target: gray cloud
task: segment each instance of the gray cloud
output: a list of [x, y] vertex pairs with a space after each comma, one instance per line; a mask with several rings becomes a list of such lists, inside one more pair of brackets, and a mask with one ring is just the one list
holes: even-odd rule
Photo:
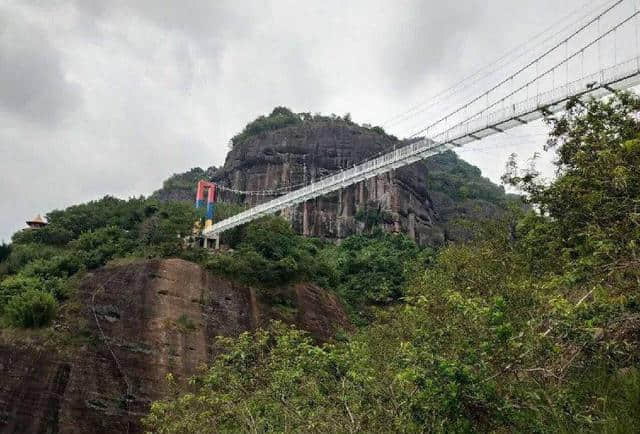
[[402, 0], [399, 4], [399, 12], [392, 32], [384, 45], [388, 55], [381, 59], [381, 67], [395, 78], [394, 83], [400, 91], [410, 90], [426, 80], [435, 78], [440, 79], [439, 75], [458, 68], [463, 57], [465, 44], [473, 37], [476, 24], [481, 21], [486, 10], [486, 2], [478, 0], [468, 0], [464, 2], [428, 2], [417, 0], [408, 1]]
[[0, 9], [0, 109], [11, 114], [39, 123], [53, 124], [77, 107], [80, 102], [80, 95], [78, 87], [65, 78], [61, 63], [60, 53], [51, 45], [42, 31], [19, 16], [10, 16], [8, 12]]
[[[221, 165], [224, 160], [228, 140], [249, 121], [281, 104], [299, 111], [352, 114], [355, 121], [377, 124], [421, 101], [432, 91], [449, 85], [570, 10], [588, 0], [492, 1], [469, 0], [461, 3], [411, 0], [388, 1], [378, 0], [303, 2], [293, 0], [265, 1], [229, 1], [191, 0], [178, 2], [147, 0], [5, 0], [0, 7], [0, 238], [6, 239], [34, 214], [111, 194], [121, 197], [151, 193], [168, 175], [197, 166]], [[496, 181], [510, 149], [492, 154], [471, 152], [465, 155]], [[390, 131], [399, 135], [408, 133], [413, 124], [396, 126]], [[415, 118], [415, 126], [425, 121], [424, 117]]]

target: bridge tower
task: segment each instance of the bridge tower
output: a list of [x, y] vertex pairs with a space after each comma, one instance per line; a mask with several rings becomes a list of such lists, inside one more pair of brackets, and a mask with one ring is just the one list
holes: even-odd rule
[[[196, 204], [197, 209], [204, 206], [204, 193], [207, 189], [207, 199], [205, 223], [205, 231], [213, 226], [213, 220], [215, 213], [215, 203], [217, 202], [218, 194], [218, 189], [216, 184], [205, 180], [200, 180], [197, 185]], [[219, 235], [215, 234], [207, 236], [205, 232], [203, 232], [203, 244], [205, 248], [209, 248], [214, 247], [219, 250]]]

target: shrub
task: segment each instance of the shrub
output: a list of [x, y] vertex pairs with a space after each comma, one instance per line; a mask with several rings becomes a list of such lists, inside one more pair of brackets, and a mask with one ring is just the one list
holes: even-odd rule
[[40, 279], [34, 277], [30, 277], [22, 275], [17, 275], [13, 276], [9, 276], [0, 282], [0, 312], [9, 300], [14, 296], [29, 290], [44, 290], [43, 283]]
[[51, 246], [46, 246], [34, 243], [30, 243], [28, 244], [13, 244], [11, 253], [5, 262], [7, 267], [7, 271], [12, 274], [16, 273], [25, 265], [37, 259], [49, 258], [54, 255], [60, 252], [59, 248]]
[[57, 302], [51, 293], [34, 289], [30, 289], [20, 294], [13, 296], [6, 305], [4, 314], [8, 322], [11, 326], [29, 328], [40, 327], [48, 325], [54, 319], [57, 309]]
[[184, 333], [187, 332], [192, 331], [196, 329], [196, 325], [194, 321], [187, 315], [186, 314], [182, 314], [175, 322], [176, 325], [180, 331]]
[[325, 284], [334, 280], [331, 268], [327, 267], [318, 257], [319, 250], [314, 241], [296, 235], [288, 223], [280, 217], [265, 217], [249, 224], [243, 228], [235, 251], [229, 253], [216, 255], [207, 263], [207, 267], [213, 271], [239, 280], [245, 283], [258, 286], [264, 288], [287, 284], [294, 281], [305, 279]]
[[66, 280], [62, 278], [54, 277], [45, 280], [36, 276], [32, 276], [21, 273], [5, 278], [0, 284], [0, 311], [12, 297], [30, 290], [36, 290], [50, 293], [59, 301], [66, 299], [68, 294]]
[[135, 242], [128, 233], [120, 228], [113, 226], [109, 226], [94, 231], [86, 232], [80, 235], [77, 240], [72, 241], [69, 245], [71, 249], [84, 253], [82, 256], [85, 266], [90, 269], [95, 268], [103, 265], [115, 256], [122, 256], [133, 251], [135, 247]]
[[80, 255], [72, 253], [65, 253], [54, 256], [49, 259], [37, 259], [28, 264], [23, 268], [22, 273], [27, 276], [36, 277], [46, 280], [54, 278], [65, 278], [71, 276], [84, 267], [83, 259]]

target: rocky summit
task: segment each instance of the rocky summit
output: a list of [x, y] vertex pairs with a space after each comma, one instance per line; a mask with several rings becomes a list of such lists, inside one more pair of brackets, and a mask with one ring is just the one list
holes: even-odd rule
[[[454, 152], [448, 152], [390, 172], [311, 200], [282, 212], [282, 216], [289, 220], [296, 232], [302, 235], [337, 240], [368, 231], [373, 224], [391, 233], [404, 233], [421, 245], [437, 246], [466, 237], [466, 232], [456, 223], [462, 218], [474, 220], [495, 217], [503, 210], [510, 196], [505, 194], [504, 189], [482, 177], [479, 169], [463, 161]], [[282, 127], [248, 131], [237, 136], [222, 168], [193, 169], [189, 172], [174, 176], [166, 182], [164, 188], [154, 193], [155, 197], [166, 200], [192, 200], [195, 196], [195, 184], [200, 177], [207, 177], [231, 189], [241, 191], [270, 191], [286, 192], [336, 173], [408, 143], [385, 133], [381, 128], [356, 125], [347, 118], [298, 115], [287, 113], [300, 119]], [[219, 201], [253, 206], [276, 196], [263, 196], [222, 191]], [[279, 116], [275, 111], [267, 119]]]

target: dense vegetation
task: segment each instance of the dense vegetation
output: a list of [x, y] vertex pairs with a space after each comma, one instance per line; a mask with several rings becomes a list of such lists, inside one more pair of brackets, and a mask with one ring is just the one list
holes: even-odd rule
[[[267, 132], [302, 124], [306, 122], [333, 121], [336, 122], [343, 122], [351, 125], [355, 125], [348, 113], [341, 117], [334, 114], [329, 116], [325, 116], [318, 114], [304, 113], [295, 113], [285, 107], [274, 107], [274, 110], [267, 116], [262, 115], [257, 118], [246, 125], [242, 132], [235, 135], [231, 140], [230, 145], [233, 147], [251, 138]], [[387, 135], [383, 128], [378, 126], [373, 127], [367, 124], [363, 124], [362, 127], [370, 129], [383, 136]], [[393, 136], [388, 136], [396, 140], [398, 139]]]
[[35, 230], [28, 229], [15, 233], [10, 248], [3, 248], [4, 255], [0, 260], [0, 312], [3, 322], [7, 325], [23, 327], [36, 327], [47, 325], [54, 317], [59, 303], [64, 302], [70, 294], [71, 289], [70, 278], [80, 272], [101, 266], [113, 258], [131, 256], [144, 258], [186, 255], [181, 237], [188, 236], [198, 215], [191, 204], [164, 202], [136, 197], [127, 201], [107, 196], [100, 200], [70, 207], [62, 211], [53, 211], [46, 216], [50, 224], [44, 228]]
[[198, 181], [203, 180], [210, 179], [215, 170], [214, 166], [206, 170], [199, 168], [193, 168], [186, 172], [179, 174], [175, 174], [164, 181], [162, 189], [155, 191], [150, 198], [162, 200], [180, 200], [187, 197], [189, 201], [195, 201], [197, 185]]
[[389, 305], [399, 300], [405, 295], [404, 290], [413, 266], [426, 264], [432, 257], [431, 249], [419, 247], [404, 235], [390, 235], [377, 230], [371, 234], [351, 236], [338, 245], [296, 235], [286, 221], [278, 217], [265, 217], [242, 228], [231, 245], [233, 250], [208, 258], [204, 262], [210, 270], [258, 288], [268, 295], [275, 289], [296, 281], [312, 281], [323, 287], [333, 289], [343, 299], [355, 322], [366, 322], [371, 307]]
[[511, 195], [506, 195], [504, 187], [494, 184], [487, 178], [482, 177], [480, 169], [462, 160], [451, 150], [427, 159], [429, 190], [433, 192], [441, 192], [456, 201], [460, 201], [468, 199], [482, 200], [499, 205], [503, 205], [510, 200], [514, 201], [519, 200], [519, 196]]
[[[566, 115], [549, 121], [553, 127], [549, 148], [557, 150], [558, 177], [548, 185], [541, 182], [535, 170], [520, 171], [513, 161], [504, 180], [521, 187], [539, 212], [516, 210], [501, 221], [484, 224], [473, 241], [442, 248], [431, 262], [422, 255], [415, 263], [413, 247], [387, 237], [357, 237], [338, 247], [326, 249], [338, 273], [338, 290], [349, 304], [366, 303], [399, 299], [376, 310], [375, 319], [351, 336], [323, 345], [316, 344], [305, 333], [276, 322], [269, 329], [218, 340], [226, 350], [185, 389], [177, 384], [173, 395], [154, 403], [145, 423], [153, 432], [266, 431], [289, 432], [475, 432], [634, 432], [640, 424], [640, 305], [639, 220], [640, 190], [640, 98], [622, 93], [608, 100], [569, 105]], [[389, 252], [376, 256], [377, 243], [388, 244], [387, 248], [405, 250], [401, 273], [396, 263], [384, 264]], [[382, 292], [368, 293], [376, 285]]]
[[[447, 246], [436, 252], [419, 247], [404, 236], [385, 234], [376, 229], [386, 216], [374, 208], [360, 215], [368, 234], [351, 237], [336, 245], [297, 236], [286, 222], [276, 217], [265, 218], [225, 234], [232, 251], [212, 256], [184, 246], [182, 238], [190, 234], [199, 215], [192, 204], [141, 198], [121, 200], [111, 197], [49, 213], [47, 228], [17, 232], [10, 245], [0, 244], [0, 311], [3, 327], [41, 327], [50, 324], [60, 306], [73, 294], [73, 277], [120, 257], [181, 257], [200, 262], [214, 272], [257, 287], [266, 298], [280, 296], [277, 289], [296, 281], [313, 281], [339, 294], [359, 330], [322, 345], [306, 334], [282, 323], [234, 338], [219, 338], [219, 345], [225, 349], [203, 373], [185, 385], [176, 383], [170, 397], [154, 403], [145, 423], [152, 432], [308, 432], [477, 432], [558, 432], [579, 431], [630, 432], [640, 425], [640, 293], [640, 121], [640, 98], [623, 93], [605, 102], [571, 103], [565, 115], [548, 120], [554, 128], [547, 148], [557, 151], [557, 179], [545, 185], [533, 167], [521, 170], [513, 157], [503, 180], [525, 191], [535, 212], [516, 207], [500, 220], [481, 223], [472, 241]], [[482, 181], [475, 168], [446, 153], [430, 177], [431, 188], [459, 200], [470, 198], [503, 204], [503, 189]], [[167, 180], [168, 190], [192, 188], [192, 178], [201, 178], [202, 169]], [[247, 129], [249, 135], [281, 126], [272, 118]], [[240, 206], [218, 205], [217, 220], [242, 210]], [[281, 123], [294, 122], [283, 108], [273, 111]], [[185, 316], [180, 325], [186, 329], [193, 326]], [[296, 115], [303, 123], [308, 115]]]

